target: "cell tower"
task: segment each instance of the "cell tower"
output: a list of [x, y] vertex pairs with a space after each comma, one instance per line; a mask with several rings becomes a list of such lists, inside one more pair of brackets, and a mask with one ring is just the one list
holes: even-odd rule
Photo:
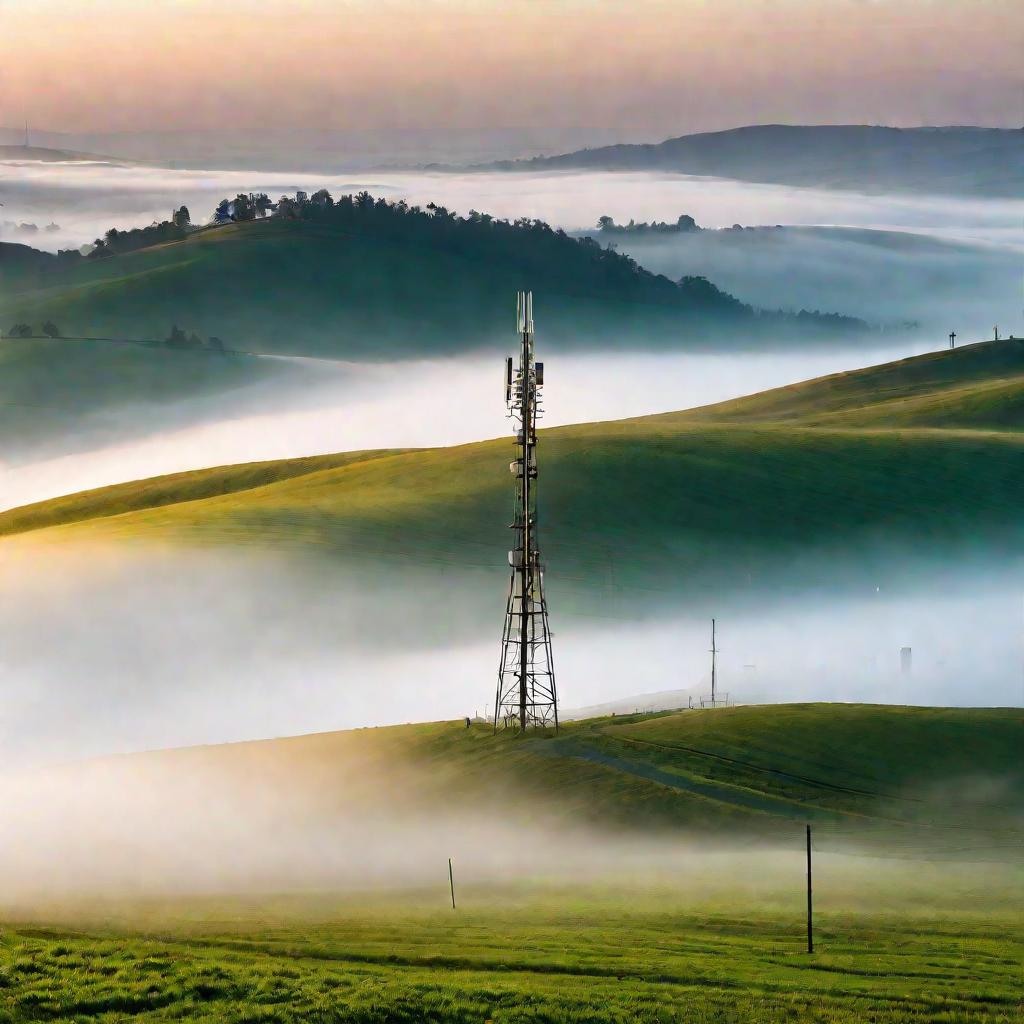
[[557, 699], [547, 605], [544, 590], [543, 570], [537, 540], [537, 485], [536, 423], [541, 414], [540, 397], [544, 379], [544, 363], [535, 361], [532, 293], [520, 292], [517, 297], [517, 327], [520, 337], [518, 370], [512, 356], [506, 359], [504, 390], [510, 417], [516, 425], [517, 458], [509, 466], [517, 481], [513, 522], [514, 544], [509, 556], [511, 571], [495, 705], [494, 726], [517, 727], [524, 732], [529, 727], [558, 727]]

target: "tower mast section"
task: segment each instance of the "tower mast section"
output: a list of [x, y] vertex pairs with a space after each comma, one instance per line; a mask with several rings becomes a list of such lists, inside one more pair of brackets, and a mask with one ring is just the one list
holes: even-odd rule
[[516, 428], [517, 459], [509, 465], [516, 478], [516, 496], [513, 519], [514, 545], [508, 556], [511, 569], [493, 726], [517, 727], [523, 732], [530, 727], [557, 726], [557, 701], [543, 572], [537, 540], [536, 480], [538, 475], [536, 423], [540, 415], [540, 394], [544, 380], [544, 365], [535, 361], [532, 294], [520, 292], [517, 303], [517, 327], [519, 335], [518, 369], [514, 369], [513, 358], [506, 359], [505, 400]]

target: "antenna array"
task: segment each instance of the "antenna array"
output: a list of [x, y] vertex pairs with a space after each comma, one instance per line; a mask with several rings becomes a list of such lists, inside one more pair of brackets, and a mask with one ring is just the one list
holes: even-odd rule
[[532, 292], [517, 293], [517, 328], [520, 338], [518, 369], [512, 356], [506, 360], [504, 388], [506, 405], [516, 428], [517, 457], [509, 466], [517, 482], [513, 520], [514, 542], [509, 558], [511, 573], [495, 702], [494, 726], [517, 727], [524, 732], [529, 727], [558, 727], [557, 700], [547, 605], [544, 590], [544, 571], [537, 542], [537, 446], [536, 424], [542, 412], [540, 399], [544, 378], [544, 364], [535, 361]]

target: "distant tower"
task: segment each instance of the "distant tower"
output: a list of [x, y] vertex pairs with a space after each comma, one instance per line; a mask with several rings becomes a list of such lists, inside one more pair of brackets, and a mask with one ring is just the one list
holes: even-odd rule
[[955, 349], [956, 332], [954, 331], [949, 334], [949, 345], [950, 349]]
[[29, 126], [27, 118], [25, 122], [24, 143], [24, 148], [29, 148]]
[[535, 362], [532, 293], [519, 292], [517, 299], [517, 328], [520, 335], [518, 370], [511, 356], [506, 361], [504, 389], [510, 416], [516, 425], [517, 458], [509, 466], [517, 481], [513, 523], [514, 543], [509, 555], [511, 574], [496, 695], [494, 726], [517, 727], [524, 732], [529, 726], [558, 728], [557, 700], [547, 605], [544, 593], [543, 568], [537, 543], [536, 481], [538, 476], [536, 423], [540, 415], [540, 395], [544, 380], [543, 363]]

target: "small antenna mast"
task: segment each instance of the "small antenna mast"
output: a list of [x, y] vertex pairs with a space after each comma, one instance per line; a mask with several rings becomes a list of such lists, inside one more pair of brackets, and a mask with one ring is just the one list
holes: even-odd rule
[[711, 639], [712, 645], [710, 652], [712, 656], [711, 663], [711, 702], [713, 707], [716, 706], [717, 699], [716, 690], [716, 657], [717, 653], [716, 640], [716, 623], [715, 618], [711, 619]]

